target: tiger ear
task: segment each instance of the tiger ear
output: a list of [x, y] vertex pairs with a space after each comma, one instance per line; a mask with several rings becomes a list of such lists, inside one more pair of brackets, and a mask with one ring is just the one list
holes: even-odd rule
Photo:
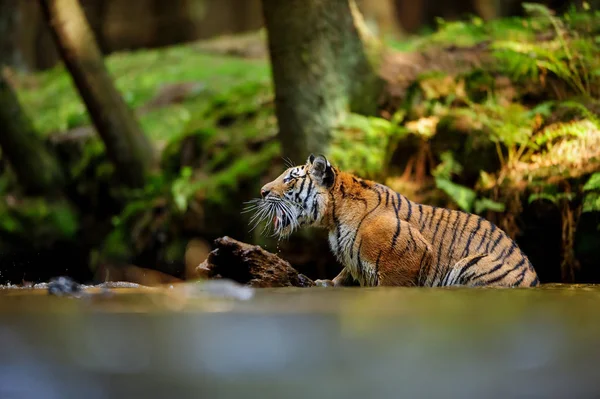
[[332, 167], [329, 161], [322, 155], [317, 155], [312, 161], [312, 166], [311, 173], [313, 177], [317, 180], [317, 182], [329, 188], [333, 184], [335, 175]]

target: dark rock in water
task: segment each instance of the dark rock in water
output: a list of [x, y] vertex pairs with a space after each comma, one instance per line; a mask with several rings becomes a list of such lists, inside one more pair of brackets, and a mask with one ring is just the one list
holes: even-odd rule
[[50, 280], [47, 286], [48, 292], [50, 295], [54, 295], [58, 296], [79, 294], [82, 290], [80, 284], [70, 278], [61, 276]]
[[256, 245], [247, 244], [226, 236], [215, 240], [216, 249], [211, 252], [206, 260], [195, 269], [199, 277], [211, 279], [224, 278], [252, 287], [310, 287], [315, 285], [314, 281], [297, 271], [286, 261]]

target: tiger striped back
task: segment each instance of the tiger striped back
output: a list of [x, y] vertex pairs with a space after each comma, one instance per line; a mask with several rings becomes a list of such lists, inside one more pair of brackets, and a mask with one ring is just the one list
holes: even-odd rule
[[250, 210], [256, 210], [255, 221], [268, 220], [276, 235], [287, 236], [304, 225], [328, 229], [330, 248], [345, 268], [332, 280], [318, 280], [319, 285], [345, 286], [357, 280], [361, 286], [458, 286], [534, 287], [539, 285], [537, 274], [527, 257], [507, 234], [492, 223], [477, 215], [415, 203], [384, 185], [372, 181], [364, 180], [333, 167], [325, 157], [311, 155], [305, 165], [291, 167], [273, 181], [263, 186], [260, 199], [253, 201]]

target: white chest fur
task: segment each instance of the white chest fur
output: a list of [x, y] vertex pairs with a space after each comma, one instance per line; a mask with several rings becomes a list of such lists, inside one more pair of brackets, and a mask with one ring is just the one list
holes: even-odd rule
[[338, 229], [330, 232], [328, 237], [330, 248], [337, 258], [340, 263], [349, 271], [353, 278], [359, 282], [363, 286], [373, 286], [377, 284], [377, 275], [375, 265], [359, 257], [360, 238], [356, 236], [356, 229], [341, 224]]

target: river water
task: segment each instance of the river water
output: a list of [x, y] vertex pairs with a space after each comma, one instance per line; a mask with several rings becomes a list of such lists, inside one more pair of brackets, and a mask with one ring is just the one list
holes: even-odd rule
[[74, 298], [49, 296], [45, 290], [0, 290], [0, 398], [82, 398], [86, 399], [123, 398], [460, 398], [600, 398], [600, 286], [552, 286], [533, 289], [387, 288], [256, 289], [251, 298], [223, 298], [198, 291], [188, 284], [170, 289], [121, 289], [115, 294]]

